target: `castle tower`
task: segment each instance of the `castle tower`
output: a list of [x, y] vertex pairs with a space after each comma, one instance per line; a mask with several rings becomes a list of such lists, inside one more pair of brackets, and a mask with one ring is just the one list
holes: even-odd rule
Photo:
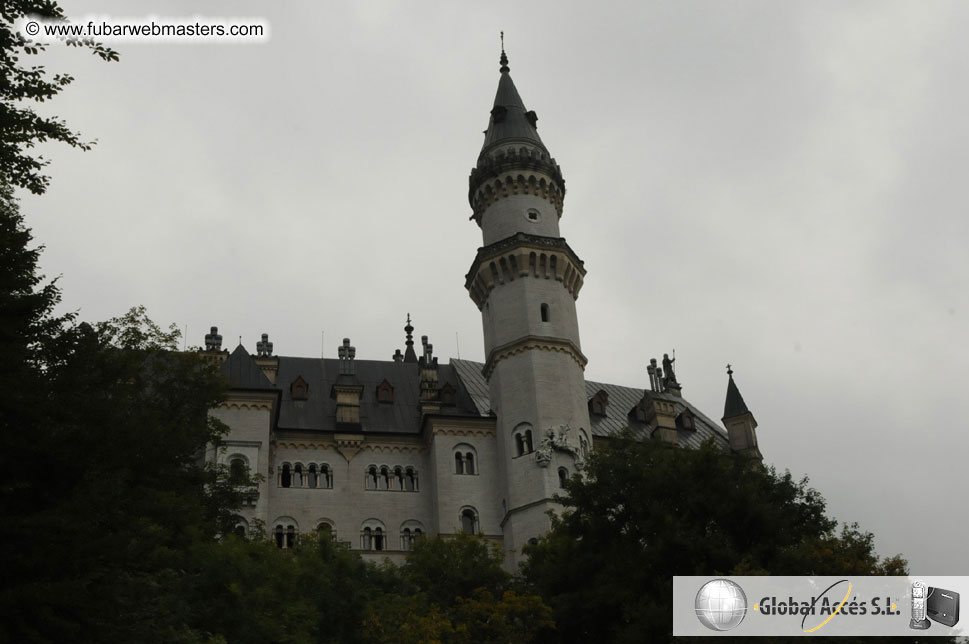
[[537, 115], [526, 109], [510, 75], [507, 57], [502, 49], [499, 83], [483, 147], [469, 178], [469, 199], [474, 219], [482, 230], [483, 242], [466, 278], [466, 288], [482, 315], [486, 362], [483, 372], [488, 381], [497, 433], [503, 516], [501, 526], [508, 564], [514, 565], [527, 541], [549, 531], [548, 510], [559, 508], [552, 498], [561, 491], [562, 481], [575, 473], [591, 440], [584, 376], [585, 357], [581, 352], [575, 302], [586, 272], [582, 262], [558, 232], [565, 190], [562, 172], [537, 133]]

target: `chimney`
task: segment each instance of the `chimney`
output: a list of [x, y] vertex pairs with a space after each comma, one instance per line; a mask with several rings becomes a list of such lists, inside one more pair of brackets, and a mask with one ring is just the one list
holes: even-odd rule
[[269, 339], [268, 333], [263, 333], [259, 342], [257, 342], [257, 354], [254, 358], [255, 363], [260, 367], [264, 374], [271, 383], [275, 385], [279, 362], [278, 357], [273, 356], [273, 344]]
[[199, 349], [199, 354], [205, 363], [218, 366], [227, 359], [230, 351], [222, 349], [222, 335], [218, 334], [218, 326], [212, 326], [209, 333], [205, 335], [205, 349]]
[[331, 398], [336, 399], [336, 426], [350, 426], [358, 430], [361, 424], [360, 407], [361, 398], [364, 387], [359, 382], [355, 375], [354, 361], [355, 357], [355, 347], [351, 346], [349, 338], [344, 338], [343, 343], [338, 349], [338, 355], [340, 362], [339, 376], [331, 388]]
[[435, 413], [439, 412], [441, 407], [440, 394], [438, 387], [438, 359], [433, 356], [433, 345], [428, 342], [428, 335], [422, 336], [423, 354], [418, 361], [420, 376], [420, 404], [422, 414]]

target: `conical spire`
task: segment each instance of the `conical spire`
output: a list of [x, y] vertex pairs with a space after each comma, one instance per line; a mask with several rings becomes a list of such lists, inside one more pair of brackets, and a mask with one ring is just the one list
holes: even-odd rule
[[417, 363], [418, 359], [413, 347], [414, 343], [412, 333], [414, 328], [411, 324], [410, 314], [408, 312], [406, 325], [404, 328], [406, 335], [406, 347], [403, 362], [408, 363]]
[[543, 152], [548, 153], [537, 131], [537, 117], [534, 111], [527, 111], [509, 72], [508, 59], [503, 46], [503, 31], [502, 34], [502, 47], [500, 61], [500, 78], [492, 111], [482, 150], [482, 155], [491, 148], [501, 143], [520, 141], [538, 146]]
[[[474, 213], [471, 218], [481, 225], [481, 218], [485, 210], [496, 198], [492, 188], [496, 179], [505, 183], [515, 177], [524, 181], [544, 182], [543, 197], [553, 205], [560, 218], [562, 214], [565, 185], [561, 170], [542, 141], [536, 129], [538, 118], [534, 111], [527, 110], [509, 73], [508, 58], [502, 42], [500, 65], [500, 78], [482, 148], [469, 177], [469, 202]], [[518, 188], [528, 194], [533, 192], [526, 184]]]
[[728, 363], [727, 370], [729, 380], [727, 388], [724, 413], [723, 418], [732, 418], [749, 412], [749, 411], [739, 390], [732, 377], [733, 373], [730, 365]]

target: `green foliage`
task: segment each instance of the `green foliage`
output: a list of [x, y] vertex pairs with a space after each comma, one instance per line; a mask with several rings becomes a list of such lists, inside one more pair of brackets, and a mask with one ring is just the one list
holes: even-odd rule
[[43, 338], [50, 337], [65, 320], [53, 318], [53, 310], [60, 300], [59, 292], [53, 283], [42, 286], [43, 277], [37, 274], [37, 266], [42, 247], [31, 248], [32, 235], [25, 226], [11, 187], [0, 182], [0, 348], [3, 352], [4, 360], [0, 362], [0, 377], [18, 378], [23, 369], [37, 362], [34, 352]]
[[[38, 143], [57, 141], [85, 150], [90, 149], [92, 143], [85, 141], [58, 118], [41, 116], [23, 102], [44, 102], [53, 98], [75, 79], [66, 73], [50, 75], [44, 66], [27, 64], [27, 57], [33, 57], [46, 49], [46, 44], [28, 41], [15, 29], [15, 22], [29, 16], [60, 20], [66, 19], [63, 11], [56, 3], [49, 0], [4, 0], [0, 6], [0, 78], [5, 79], [0, 84], [0, 182], [27, 189], [36, 194], [45, 193], [50, 179], [42, 171], [49, 161], [30, 152]], [[93, 54], [106, 61], [118, 61], [118, 53], [90, 40], [67, 39], [66, 45], [86, 48]]]
[[[420, 540], [400, 570], [384, 569], [389, 578], [379, 599], [371, 604], [364, 625], [366, 641], [393, 644], [404, 642], [438, 642], [451, 644], [532, 642], [539, 633], [549, 632], [554, 625], [549, 607], [536, 595], [515, 588], [517, 581], [501, 567], [502, 556], [499, 549], [480, 538], [459, 533], [454, 539], [432, 538]], [[393, 584], [394, 575], [403, 583]]]
[[567, 484], [566, 513], [553, 520], [553, 530], [528, 552], [522, 572], [554, 609], [560, 642], [670, 641], [672, 579], [673, 575], [781, 574], [785, 575], [880, 574], [904, 572], [905, 563], [899, 557], [880, 562], [873, 551], [873, 536], [850, 524], [837, 533], [837, 523], [825, 515], [824, 499], [803, 480], [799, 481], [721, 451], [709, 444], [697, 450], [676, 449], [624, 435], [595, 450], [582, 477], [575, 477]]
[[427, 538], [417, 540], [413, 549], [401, 570], [402, 577], [419, 592], [425, 594], [431, 602], [447, 607], [452, 606], [458, 597], [468, 598], [479, 588], [499, 595], [510, 583], [510, 576], [502, 567], [502, 554], [500, 548], [481, 539], [464, 533], [460, 533], [451, 539]]
[[44, 642], [121, 640], [151, 642], [195, 641], [195, 635], [185, 622], [184, 568], [190, 547], [201, 540], [211, 541], [231, 524], [232, 509], [240, 504], [237, 492], [224, 481], [220, 471], [203, 466], [199, 458], [206, 444], [215, 441], [225, 428], [208, 417], [208, 410], [222, 399], [224, 383], [195, 356], [168, 351], [174, 338], [153, 326], [140, 308], [123, 317], [97, 326], [53, 326], [51, 336], [37, 338], [37, 345], [19, 347], [34, 358], [19, 369], [27, 392], [4, 389], [4, 407], [14, 412], [4, 416], [0, 445], [0, 539], [13, 545], [5, 559], [5, 574], [0, 581], [0, 612], [9, 617], [0, 624], [0, 640], [21, 639]]

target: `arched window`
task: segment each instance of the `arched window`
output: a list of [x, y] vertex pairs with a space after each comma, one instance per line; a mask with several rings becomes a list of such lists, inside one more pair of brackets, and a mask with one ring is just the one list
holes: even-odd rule
[[564, 488], [569, 477], [569, 474], [567, 469], [563, 467], [558, 468], [559, 488]]
[[361, 530], [361, 548], [366, 551], [379, 551], [386, 550], [387, 546], [386, 539], [386, 531], [381, 521], [372, 518], [366, 520], [363, 524]]
[[333, 483], [332, 473], [328, 464], [324, 463], [320, 464], [319, 487], [330, 489]]
[[406, 551], [410, 551], [411, 547], [412, 534], [410, 528], [404, 528], [401, 533], [401, 539], [400, 537], [401, 546], [401, 550]]
[[380, 490], [388, 490], [390, 486], [390, 480], [389, 469], [385, 466], [380, 469], [380, 476], [378, 481]]
[[458, 443], [454, 447], [455, 474], [474, 475], [476, 472], [476, 450], [471, 444], [465, 443]]
[[335, 540], [335, 532], [333, 528], [332, 524], [327, 521], [322, 521], [318, 523], [316, 530], [321, 539], [326, 539]]
[[283, 463], [281, 472], [280, 477], [280, 486], [284, 488], [288, 488], [292, 486], [292, 474], [291, 465], [288, 463]]
[[317, 468], [316, 464], [311, 464], [308, 466], [307, 481], [307, 487], [312, 488], [318, 487], [318, 475]]
[[374, 530], [373, 542], [374, 544], [374, 550], [379, 551], [384, 550], [384, 536], [382, 528], [378, 527]]
[[235, 485], [243, 485], [247, 482], [248, 476], [248, 466], [244, 458], [240, 455], [231, 457], [229, 464], [229, 471], [228, 475], [230, 484]]
[[405, 485], [407, 491], [418, 491], [418, 480], [416, 471], [411, 467], [407, 467], [405, 473]]
[[462, 532], [472, 535], [477, 534], [477, 516], [475, 511], [471, 508], [466, 508], [462, 510], [460, 517]]
[[241, 517], [236, 516], [235, 519], [236, 523], [232, 531], [232, 533], [242, 538], [247, 538], [248, 534], [248, 522]]
[[533, 450], [531, 425], [528, 423], [521, 423], [515, 427], [514, 433], [515, 449], [516, 456], [520, 456], [531, 453]]
[[274, 542], [278, 548], [286, 549], [295, 547], [297, 542], [298, 534], [298, 527], [293, 519], [284, 517], [276, 521], [273, 531]]
[[378, 475], [376, 466], [370, 466], [367, 472], [366, 477], [366, 484], [365, 482], [366, 489], [374, 490], [377, 489], [377, 481]]
[[422, 528], [420, 522], [413, 520], [408, 520], [401, 524], [400, 531], [400, 550], [405, 551], [411, 551], [417, 541], [422, 535]]
[[399, 466], [396, 466], [394, 472], [394, 481], [395, 489], [403, 491], [405, 489], [405, 485], [403, 469]]
[[549, 322], [549, 307], [547, 303], [542, 303], [540, 308], [541, 318], [541, 322]]
[[584, 435], [580, 434], [579, 438], [580, 446], [580, 453], [583, 459], [588, 458], [589, 449], [589, 445], [588, 441]]
[[304, 482], [303, 479], [303, 468], [302, 464], [298, 463], [293, 467], [293, 472], [292, 483], [293, 487], [303, 487]]

